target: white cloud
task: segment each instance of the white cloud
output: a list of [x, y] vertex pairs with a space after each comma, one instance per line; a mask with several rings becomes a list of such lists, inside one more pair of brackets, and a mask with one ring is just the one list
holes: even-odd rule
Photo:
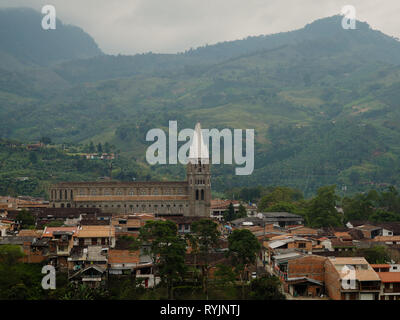
[[52, 4], [57, 8], [57, 15], [63, 22], [79, 26], [91, 35], [96, 41], [104, 52], [114, 54], [131, 54], [151, 51], [155, 52], [172, 53], [207, 44], [211, 44], [221, 41], [240, 39], [252, 35], [267, 34], [292, 30], [300, 28], [316, 19], [340, 13], [342, 6], [350, 4], [357, 8], [357, 18], [362, 21], [366, 21], [374, 28], [394, 36], [400, 37], [400, 0], [386, 0], [379, 3], [375, 0], [353, 0], [349, 3], [339, 0], [203, 0], [123, 0], [116, 1], [102, 0], [52, 0], [52, 2], [40, 0], [2, 0], [1, 6], [26, 6], [31, 7], [39, 11], [43, 5]]

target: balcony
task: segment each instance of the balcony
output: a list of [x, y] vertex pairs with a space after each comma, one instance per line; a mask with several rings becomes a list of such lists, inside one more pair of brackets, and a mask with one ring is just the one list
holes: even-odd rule
[[399, 293], [400, 295], [400, 288], [385, 288], [384, 291], [384, 293]]

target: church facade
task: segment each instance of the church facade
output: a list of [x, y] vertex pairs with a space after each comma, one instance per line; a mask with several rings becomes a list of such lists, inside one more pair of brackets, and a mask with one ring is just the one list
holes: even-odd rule
[[158, 181], [138, 182], [102, 181], [90, 182], [63, 182], [55, 184], [49, 189], [50, 202], [51, 206], [57, 208], [69, 207], [74, 208], [100, 208], [103, 212], [118, 213], [150, 213], [160, 216], [169, 215], [206, 217], [210, 215], [211, 191], [211, 178], [208, 151], [202, 137], [200, 124], [198, 123], [195, 129], [193, 140], [189, 152], [189, 161], [187, 165], [186, 181]]

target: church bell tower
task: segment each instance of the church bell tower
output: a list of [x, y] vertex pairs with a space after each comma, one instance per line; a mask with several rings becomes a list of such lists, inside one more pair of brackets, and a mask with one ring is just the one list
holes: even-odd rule
[[200, 123], [196, 124], [192, 143], [189, 152], [189, 161], [187, 165], [187, 179], [189, 191], [190, 216], [199, 216], [210, 217], [211, 190], [211, 185], [210, 168], [208, 148], [204, 142]]

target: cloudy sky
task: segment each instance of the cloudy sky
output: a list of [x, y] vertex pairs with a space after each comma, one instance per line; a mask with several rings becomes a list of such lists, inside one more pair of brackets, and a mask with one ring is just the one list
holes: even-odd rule
[[30, 7], [40, 11], [43, 5], [50, 4], [55, 6], [58, 18], [65, 23], [77, 25], [90, 34], [106, 54], [131, 54], [153, 51], [151, 52], [173, 53], [208, 44], [212, 44], [222, 41], [241, 39], [248, 36], [288, 31], [300, 28], [316, 19], [340, 13], [343, 5], [353, 5], [357, 11], [357, 19], [368, 22], [372, 27], [392, 36], [400, 37], [400, 0], [351, 0], [347, 1], [335, 0], [112, 0], [1, 0], [0, 7]]

